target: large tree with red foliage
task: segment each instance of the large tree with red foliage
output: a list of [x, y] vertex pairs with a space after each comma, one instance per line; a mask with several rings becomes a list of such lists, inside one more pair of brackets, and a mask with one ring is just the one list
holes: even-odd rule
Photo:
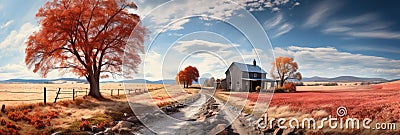
[[[98, 98], [102, 98], [99, 88], [99, 79], [117, 75], [128, 75], [133, 72], [137, 72], [137, 67], [141, 62], [139, 53], [143, 52], [143, 43], [145, 39], [146, 30], [143, 26], [139, 25], [140, 19], [139, 15], [128, 13], [128, 8], [137, 8], [133, 2], [128, 2], [125, 0], [56, 0], [47, 2], [41, 7], [36, 15], [41, 26], [40, 30], [32, 34], [27, 41], [25, 63], [30, 68], [34, 67], [33, 72], [38, 72], [45, 78], [50, 71], [57, 69], [62, 71], [62, 73], [72, 73], [80, 77], [85, 77], [90, 85], [90, 90], [89, 95]], [[125, 68], [127, 73], [123, 73], [122, 66]], [[122, 59], [124, 54], [126, 59]]]
[[184, 86], [184, 88], [188, 88], [188, 87], [193, 84], [192, 83], [193, 81], [198, 82], [199, 72], [196, 67], [190, 66], [189, 66], [184, 69], [185, 70], [179, 71], [179, 72], [176, 77], [176, 80], [178, 84], [183, 84]]

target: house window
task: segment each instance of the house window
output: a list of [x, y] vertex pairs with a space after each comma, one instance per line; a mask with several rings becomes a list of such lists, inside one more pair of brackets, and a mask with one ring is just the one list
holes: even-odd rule
[[255, 73], [253, 75], [255, 79], [257, 76], [257, 74]]

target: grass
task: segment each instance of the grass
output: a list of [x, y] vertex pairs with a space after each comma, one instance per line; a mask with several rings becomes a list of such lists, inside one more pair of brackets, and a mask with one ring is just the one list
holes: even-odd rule
[[[64, 133], [75, 133], [73, 134], [85, 133], [85, 129], [83, 129], [83, 127], [87, 127], [90, 128], [93, 126], [99, 125], [105, 123], [110, 123], [111, 126], [113, 122], [113, 117], [109, 115], [105, 114], [98, 114], [92, 117], [87, 119], [83, 119], [80, 121], [76, 121], [72, 122], [68, 128], [59, 128], [58, 130], [63, 132]], [[84, 124], [82, 123], [87, 122], [87, 126], [82, 125]]]
[[[129, 116], [134, 116], [134, 115], [129, 105], [123, 95], [119, 96], [106, 96], [110, 99], [106, 101], [101, 101], [88, 97], [82, 97], [78, 98], [74, 101], [70, 100], [63, 100], [59, 102], [45, 105], [41, 103], [29, 103], [6, 107], [6, 113], [0, 114], [0, 134], [48, 134], [59, 131], [66, 133], [80, 134], [85, 132], [80, 130], [80, 125], [82, 120], [88, 121], [90, 127], [94, 125], [102, 126], [109, 125], [114, 121], [123, 119], [125, 117], [124, 112]], [[16, 125], [16, 127], [10, 126], [11, 125]], [[24, 127], [22, 128], [16, 128], [18, 127]], [[2, 123], [7, 123], [3, 125]]]

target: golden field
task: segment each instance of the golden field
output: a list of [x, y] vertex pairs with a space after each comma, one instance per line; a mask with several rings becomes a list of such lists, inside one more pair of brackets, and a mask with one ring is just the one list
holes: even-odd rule
[[[17, 104], [25, 103], [40, 102], [44, 101], [39, 99], [43, 99], [44, 95], [44, 87], [46, 87], [47, 93], [46, 91], [47, 102], [54, 102], [56, 95], [58, 89], [61, 88], [61, 93], [67, 93], [65, 94], [60, 94], [58, 98], [63, 98], [72, 99], [72, 89], [76, 90], [78, 98], [86, 95], [86, 89], [89, 93], [88, 87], [89, 89], [89, 84], [77, 83], [73, 84], [69, 83], [57, 84], [21, 84], [12, 83], [8, 84], [0, 84], [0, 104], [12, 105]], [[113, 95], [118, 95], [118, 89], [120, 89], [119, 93], [122, 95], [125, 94], [124, 88], [131, 89], [140, 89], [142, 90], [146, 88], [145, 84], [141, 84], [127, 83], [126, 84], [120, 83], [100, 83], [101, 90], [100, 90], [103, 95], [111, 95], [111, 90], [113, 90]], [[147, 84], [147, 89], [157, 89], [163, 87], [162, 85], [158, 84]], [[32, 100], [37, 98], [39, 100], [32, 101], [2, 101], [5, 100]]]

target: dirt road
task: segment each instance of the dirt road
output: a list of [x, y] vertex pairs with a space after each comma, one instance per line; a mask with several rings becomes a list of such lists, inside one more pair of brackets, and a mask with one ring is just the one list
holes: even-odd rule
[[221, 132], [229, 132], [233, 134], [251, 134], [251, 131], [243, 125], [248, 124], [236, 119], [241, 114], [241, 110], [236, 108], [221, 101], [213, 97], [212, 90], [210, 89], [203, 89], [197, 96], [191, 99], [185, 101], [176, 106], [180, 106], [179, 111], [168, 115], [162, 111], [155, 111], [154, 113], [150, 113], [143, 117], [143, 123], [146, 125], [147, 129], [141, 129], [140, 134], [192, 134], [196, 135], [211, 134], [215, 134]]

